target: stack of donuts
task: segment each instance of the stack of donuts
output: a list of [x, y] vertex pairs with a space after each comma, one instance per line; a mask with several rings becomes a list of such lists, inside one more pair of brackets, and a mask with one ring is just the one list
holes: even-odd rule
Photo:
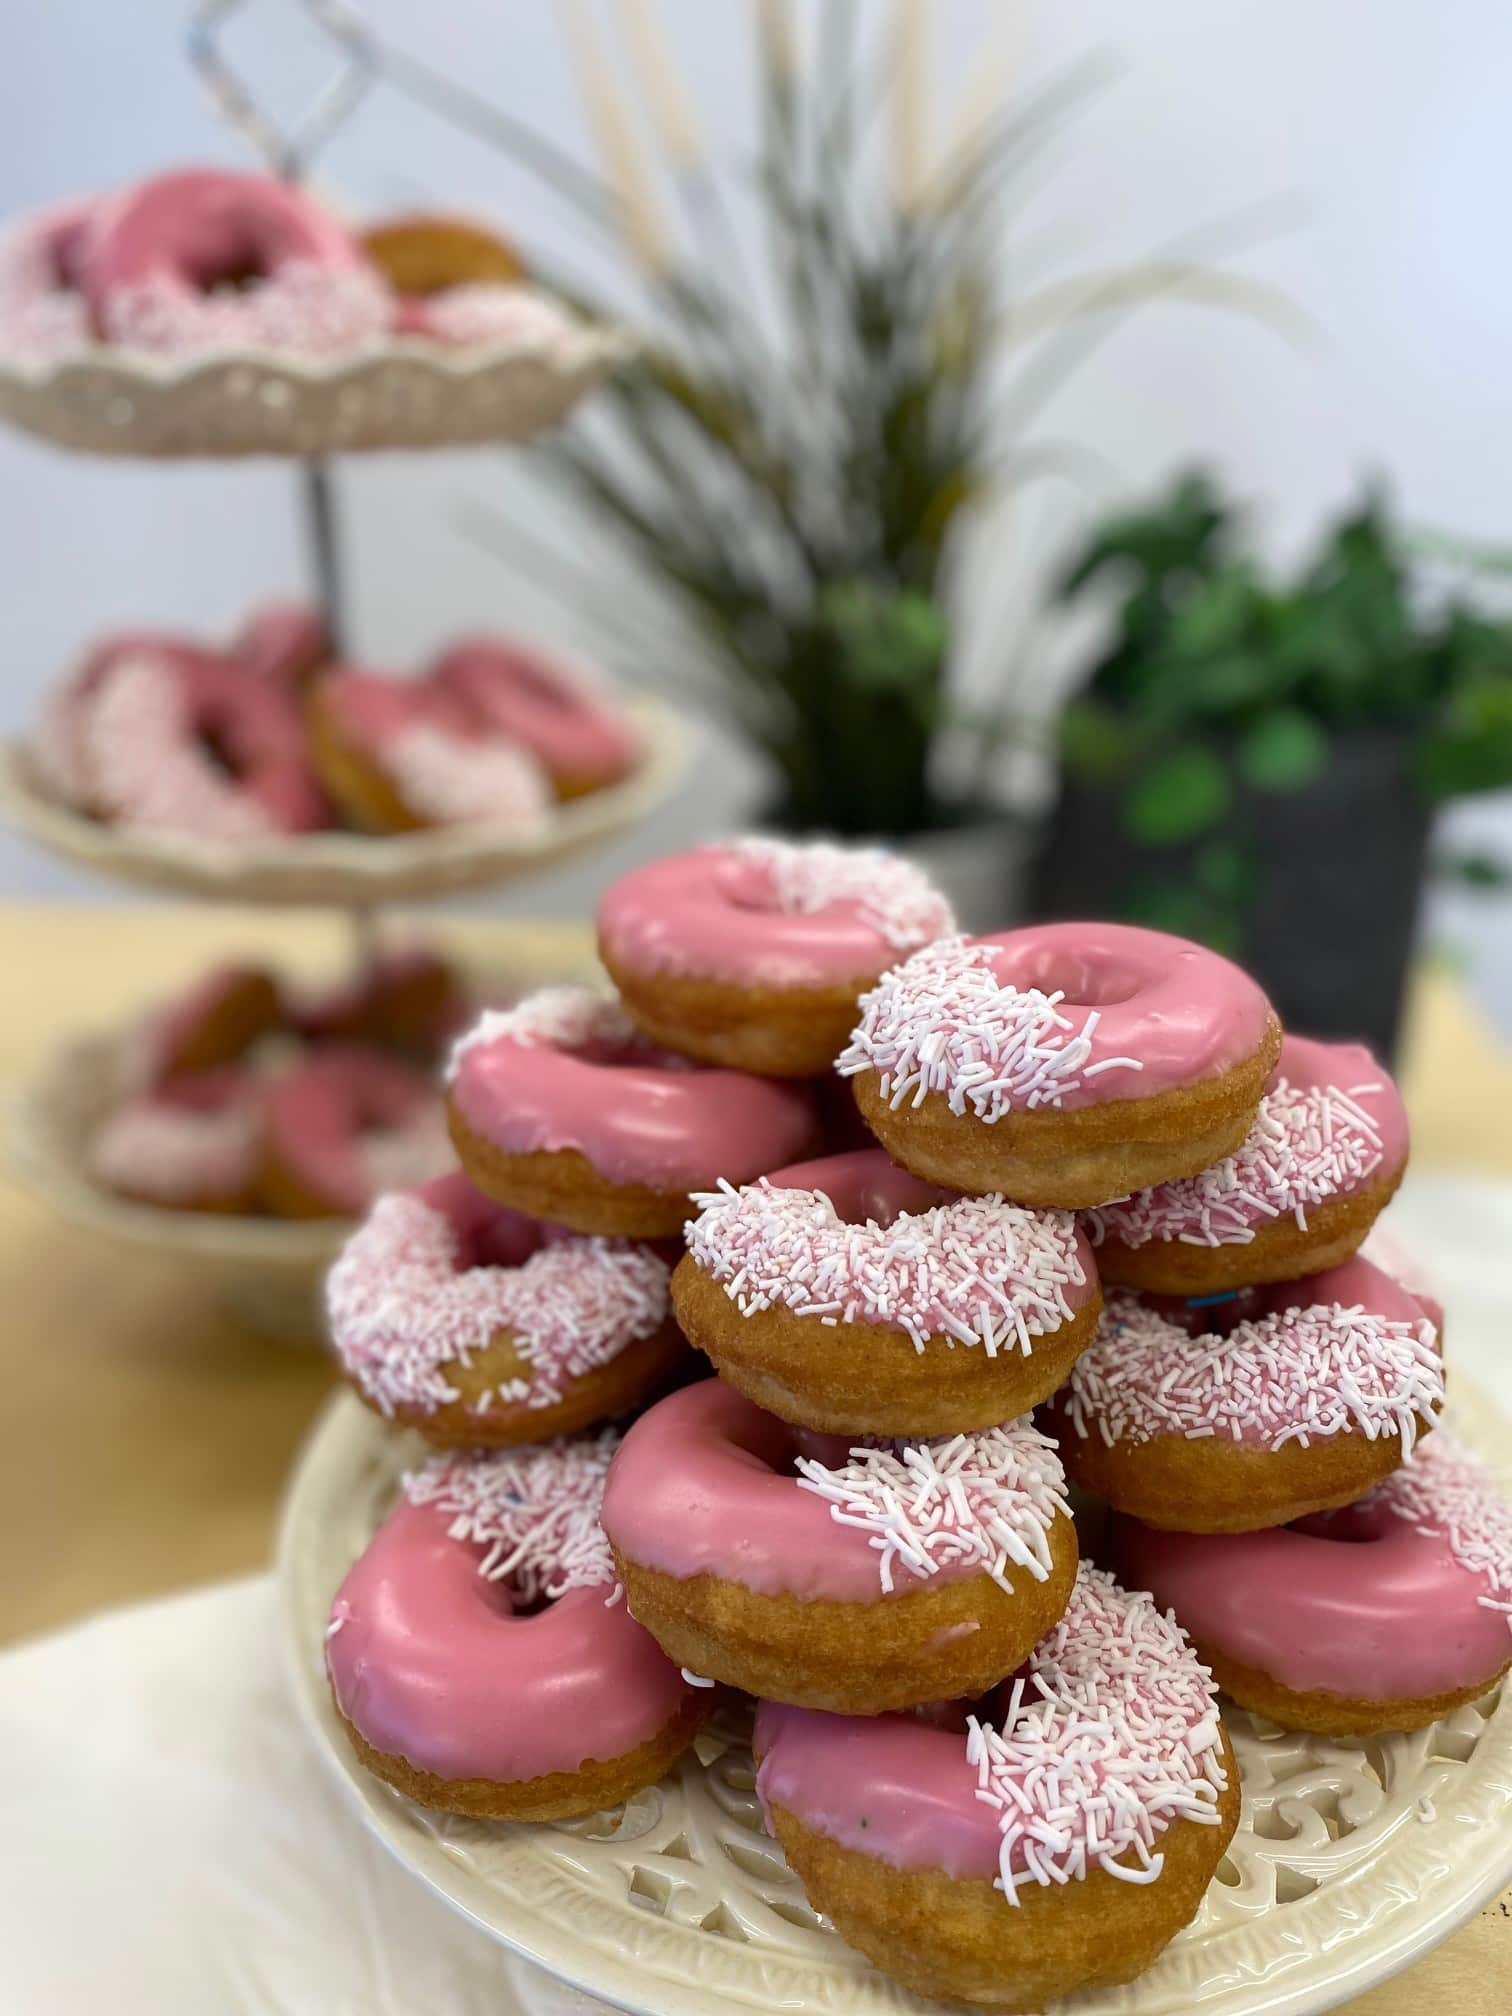
[[1197, 1910], [1238, 1822], [1241, 1787], [1217, 1692], [1286, 1724], [1344, 1732], [1412, 1727], [1489, 1688], [1512, 1661], [1512, 1516], [1483, 1471], [1434, 1424], [1444, 1399], [1438, 1307], [1357, 1252], [1407, 1159], [1401, 1102], [1368, 1053], [1285, 1038], [1261, 989], [1226, 959], [1176, 938], [1123, 926], [1067, 923], [966, 939], [917, 868], [879, 851], [755, 838], [707, 846], [636, 871], [609, 889], [599, 913], [599, 950], [617, 995], [553, 988], [479, 1020], [452, 1050], [448, 1107], [460, 1172], [378, 1203], [330, 1276], [330, 1334], [359, 1397], [436, 1446], [334, 1598], [326, 1652], [335, 1705], [363, 1764], [419, 1801], [478, 1816], [549, 1820], [597, 1811], [661, 1774], [729, 1689], [754, 1698], [757, 1787], [767, 1821], [814, 1906], [885, 1972], [919, 1993], [1016, 2010], [1142, 1972]]
[[213, 966], [173, 998], [143, 1014], [114, 1052], [114, 1095], [86, 1144], [85, 1163], [91, 1179], [129, 1200], [169, 1210], [303, 1219], [360, 1217], [378, 1194], [443, 1173], [450, 1160], [434, 1070], [448, 1043], [473, 1012], [461, 981], [448, 963], [419, 945], [384, 950], [334, 986], [302, 990], [260, 965], [232, 961]]
[[575, 324], [564, 309], [530, 285], [515, 249], [476, 223], [443, 214], [405, 216], [354, 232], [307, 191], [271, 174], [190, 168], [160, 173], [117, 192], [55, 204], [18, 222], [0, 242], [0, 358], [28, 363], [60, 362], [105, 349], [157, 359], [200, 360], [221, 355], [257, 353], [335, 362], [367, 355], [393, 339], [450, 354], [505, 348], [548, 356], [573, 341]]
[[127, 630], [100, 639], [48, 698], [29, 745], [33, 768], [48, 794], [91, 819], [124, 828], [170, 831], [203, 840], [263, 843], [339, 826], [376, 835], [477, 822], [524, 831], [541, 826], [555, 804], [619, 782], [641, 761], [638, 737], [624, 709], [580, 665], [538, 645], [484, 635], [456, 640], [413, 676], [397, 676], [338, 663], [317, 613], [301, 604], [271, 603], [258, 608], [222, 648], [165, 631]]

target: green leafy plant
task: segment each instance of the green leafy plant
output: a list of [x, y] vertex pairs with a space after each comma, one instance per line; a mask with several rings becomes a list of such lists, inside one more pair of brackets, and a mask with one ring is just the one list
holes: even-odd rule
[[[851, 833], [901, 833], [952, 823], [970, 811], [1011, 705], [1019, 654], [1005, 650], [990, 704], [969, 714], [960, 697], [954, 638], [968, 524], [1006, 490], [1079, 465], [1076, 451], [1035, 431], [1046, 401], [1138, 303], [1163, 298], [1241, 309], [1295, 330], [1298, 318], [1265, 284], [1214, 266], [1221, 233], [1193, 231], [1145, 261], [1007, 288], [1015, 202], [1027, 205], [1051, 147], [1104, 71], [1083, 65], [1002, 108], [964, 119], [954, 141], [931, 154], [922, 139], [927, 5], [918, 0], [877, 12], [830, 0], [806, 38], [784, 0], [756, 4], [761, 147], [753, 165], [713, 157], [646, 0], [626, 0], [624, 65], [611, 62], [578, 10], [563, 9], [602, 163], [596, 169], [415, 58], [379, 45], [386, 78], [522, 161], [616, 256], [624, 292], [534, 265], [587, 314], [632, 325], [638, 350], [576, 424], [536, 447], [535, 465], [621, 563], [647, 623], [632, 640], [629, 611], [577, 540], [557, 544], [494, 511], [473, 521], [517, 567], [557, 584], [620, 660], [690, 685], [769, 758], [779, 819]], [[962, 53], [961, 74], [991, 68], [980, 50]], [[660, 144], [649, 161], [639, 136], [648, 126]], [[623, 77], [642, 101], [633, 120]]]
[[[1057, 585], [1061, 604], [1112, 594], [1111, 635], [1062, 718], [1059, 749], [1068, 777], [1118, 795], [1122, 832], [1137, 850], [1198, 846], [1163, 876], [1153, 868], [1133, 879], [1127, 907], [1148, 921], [1174, 925], [1177, 911], [1194, 934], [1234, 948], [1256, 868], [1236, 823], [1240, 800], [1299, 793], [1326, 776], [1339, 736], [1368, 729], [1400, 743], [1400, 784], [1431, 802], [1512, 785], [1512, 625], [1478, 607], [1486, 569], [1472, 554], [1471, 584], [1445, 590], [1432, 579], [1431, 552], [1396, 525], [1384, 494], [1371, 490], [1323, 535], [1317, 548], [1286, 578], [1268, 576], [1247, 547], [1244, 515], [1206, 473], [1186, 472], [1150, 502], [1110, 517], [1094, 530]], [[1480, 859], [1468, 876], [1483, 887], [1495, 878]]]

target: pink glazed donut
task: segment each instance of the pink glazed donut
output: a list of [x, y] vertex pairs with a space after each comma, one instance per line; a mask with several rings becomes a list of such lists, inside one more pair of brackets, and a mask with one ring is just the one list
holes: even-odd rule
[[375, 1197], [386, 1190], [412, 1188], [443, 1173], [450, 1161], [438, 1093], [427, 1074], [383, 1052], [357, 1045], [333, 1045], [315, 1050], [272, 1080], [265, 1093], [265, 1160], [260, 1185], [266, 1205], [275, 1215], [297, 1219], [361, 1216]]
[[722, 1178], [742, 1183], [803, 1153], [814, 1141], [816, 1118], [807, 1090], [725, 1070], [700, 1070], [649, 1045], [616, 1003], [580, 986], [542, 989], [508, 1010], [486, 1012], [453, 1050], [449, 1076], [450, 1130], [464, 1169], [477, 1186], [501, 1203], [579, 1231], [643, 1238], [676, 1237], [690, 1213], [689, 1194], [713, 1189]]
[[180, 357], [227, 351], [268, 351], [330, 356], [362, 348], [382, 339], [391, 313], [389, 291], [348, 234], [312, 199], [272, 175], [184, 169], [143, 181], [104, 207], [82, 262], [82, 284], [98, 338], [127, 348]]
[[1063, 1613], [1076, 1577], [1077, 1545], [1055, 1447], [1025, 1418], [970, 1436], [862, 1447], [793, 1430], [715, 1379], [664, 1398], [631, 1427], [611, 1469], [602, 1516], [632, 1613], [682, 1667], [771, 1700], [867, 1715], [981, 1692], [1019, 1664]]
[[295, 601], [267, 602], [250, 613], [229, 646], [229, 655], [251, 674], [294, 696], [302, 692], [318, 669], [333, 657], [332, 641], [324, 619], [312, 605]]
[[996, 1197], [964, 1199], [897, 1169], [879, 1148], [789, 1166], [753, 1184], [694, 1195], [700, 1214], [687, 1228], [688, 1251], [674, 1275], [673, 1298], [684, 1333], [740, 1391], [789, 1422], [815, 1430], [854, 1435], [935, 1435], [988, 1428], [1029, 1410], [1062, 1385], [1077, 1354], [1093, 1341], [1101, 1305], [1092, 1252], [1070, 1213], [1030, 1211]]
[[44, 781], [69, 803], [109, 824], [180, 832], [207, 840], [251, 842], [310, 831], [325, 823], [327, 806], [309, 761], [299, 711], [274, 687], [247, 678], [241, 667], [220, 655], [165, 637], [132, 633], [102, 643], [56, 697], [44, 715], [33, 750]]
[[152, 1090], [176, 1078], [240, 1062], [263, 1039], [280, 1026], [282, 1007], [278, 984], [267, 968], [228, 960], [210, 968], [185, 989], [144, 1016], [129, 1040], [123, 1075], [132, 1089]]
[[1207, 949], [1165, 934], [1120, 924], [1064, 922], [929, 946], [886, 975], [861, 1001], [859, 1022], [837, 1068], [852, 1080], [860, 1113], [894, 1159], [926, 1179], [980, 1194], [996, 1191], [1023, 1204], [1085, 1209], [1203, 1169], [1240, 1148], [1280, 1048], [1280, 1027], [1262, 990], [1238, 967]]
[[1203, 1311], [1212, 1326], [1193, 1335], [1183, 1319], [1122, 1290], [1109, 1293], [1096, 1339], [1071, 1367], [1070, 1380], [1050, 1408], [1069, 1475], [1119, 1509], [1161, 1529], [1198, 1533], [1248, 1532], [1349, 1503], [1400, 1466], [1443, 1408], [1444, 1376], [1435, 1326], [1415, 1296], [1373, 1264], [1357, 1256], [1338, 1267], [1299, 1281], [1273, 1285]]
[[757, 1788], [769, 1825], [814, 1906], [881, 1969], [920, 1995], [1033, 2012], [1079, 1989], [1130, 1980], [1194, 1915], [1240, 1817], [1239, 1776], [1208, 1675], [1179, 1629], [1144, 1595], [1132, 1594], [1084, 1563], [1064, 1617], [991, 1700], [950, 1728], [940, 1716], [841, 1717], [764, 1701], [756, 1719]]
[[574, 1432], [631, 1411], [688, 1356], [669, 1311], [669, 1263], [647, 1247], [570, 1234], [492, 1203], [456, 1172], [413, 1191], [382, 1196], [344, 1248], [326, 1282], [331, 1342], [360, 1397], [374, 1410], [444, 1446], [502, 1447]]
[[534, 757], [518, 743], [500, 734], [431, 680], [402, 678], [340, 665], [324, 671], [311, 687], [308, 708], [311, 750], [322, 781], [349, 821], [360, 830], [391, 833], [478, 822], [524, 830], [540, 828], [553, 799], [548, 779]]
[[425, 1805], [480, 1817], [542, 1821], [572, 1818], [609, 1808], [662, 1776], [696, 1734], [711, 1706], [711, 1692], [688, 1683], [626, 1610], [598, 1518], [604, 1478], [617, 1438], [607, 1430], [594, 1441], [553, 1443], [514, 1451], [440, 1457], [404, 1480], [404, 1496], [345, 1579], [333, 1602], [325, 1655], [335, 1704], [360, 1762], [385, 1781]]
[[1111, 1283], [1164, 1293], [1202, 1296], [1259, 1283], [1291, 1279], [1340, 1263], [1355, 1253], [1401, 1181], [1408, 1157], [1408, 1124], [1402, 1101], [1390, 1077], [1363, 1046], [1316, 1042], [1289, 1035], [1242, 1147], [1201, 1174], [1166, 1183], [1087, 1213], [1086, 1228], [1097, 1247], [1100, 1271]]
[[588, 674], [573, 663], [534, 644], [479, 637], [455, 642], [436, 660], [430, 677], [503, 737], [524, 747], [548, 773], [557, 798], [565, 800], [597, 790], [627, 775], [639, 758], [638, 741], [624, 712], [598, 692]]
[[1420, 1728], [1485, 1693], [1512, 1665], [1512, 1515], [1489, 1472], [1441, 1429], [1403, 1467], [1355, 1504], [1267, 1532], [1218, 1536], [1164, 1534], [1127, 1519], [1117, 1522], [1115, 1542], [1126, 1577], [1176, 1613], [1230, 1697], [1284, 1727], [1341, 1736]]
[[818, 1077], [829, 1072], [855, 1021], [858, 998], [895, 961], [955, 927], [951, 908], [915, 864], [878, 849], [750, 836], [701, 847], [648, 864], [611, 885], [597, 916], [600, 955], [634, 1022], [663, 1047], [707, 1061], [779, 1077]]

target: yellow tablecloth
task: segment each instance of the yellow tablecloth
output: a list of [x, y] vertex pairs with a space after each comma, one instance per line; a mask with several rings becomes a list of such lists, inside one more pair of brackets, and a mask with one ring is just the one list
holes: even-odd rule
[[[332, 1383], [323, 1358], [270, 1344], [233, 1323], [203, 1284], [187, 1282], [160, 1258], [110, 1245], [62, 1223], [7, 1184], [0, 1185], [0, 1315], [6, 1404], [0, 1417], [0, 1642], [142, 1595], [252, 1568], [267, 1560], [277, 1498], [299, 1439]], [[346, 949], [340, 919], [198, 908], [6, 907], [0, 907], [0, 1084], [23, 1082], [63, 1037], [110, 1025], [220, 956], [254, 954], [296, 971], [335, 967]], [[1447, 976], [1425, 970], [1414, 991], [1404, 1072], [1418, 1164], [1512, 1175], [1512, 1058], [1498, 1049]], [[1350, 2005], [1350, 2016], [1401, 2016], [1432, 2006], [1456, 2016], [1503, 2016], [1512, 2003], [1512, 1892], [1406, 1977]], [[589, 941], [582, 925], [465, 921], [427, 927], [465, 955], [536, 979], [582, 961]]]

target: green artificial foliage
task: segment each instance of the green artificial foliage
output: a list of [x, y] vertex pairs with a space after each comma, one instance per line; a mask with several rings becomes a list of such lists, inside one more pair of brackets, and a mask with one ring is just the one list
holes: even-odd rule
[[1317, 549], [1287, 578], [1270, 578], [1246, 548], [1243, 514], [1203, 471], [1191, 471], [1143, 508], [1121, 511], [1095, 529], [1058, 583], [1063, 604], [1098, 592], [1112, 596], [1110, 639], [1062, 719], [1060, 747], [1068, 775], [1121, 792], [1123, 828], [1135, 846], [1157, 848], [1224, 831], [1238, 785], [1261, 795], [1299, 792], [1327, 775], [1334, 739], [1353, 730], [1385, 731], [1401, 741], [1404, 785], [1435, 801], [1512, 785], [1512, 624], [1483, 613], [1460, 591], [1435, 594], [1417, 546], [1394, 521], [1384, 495], [1373, 490], [1323, 534]]

